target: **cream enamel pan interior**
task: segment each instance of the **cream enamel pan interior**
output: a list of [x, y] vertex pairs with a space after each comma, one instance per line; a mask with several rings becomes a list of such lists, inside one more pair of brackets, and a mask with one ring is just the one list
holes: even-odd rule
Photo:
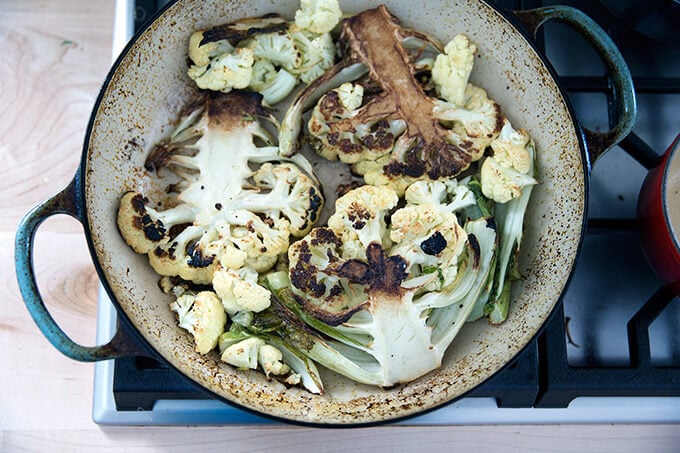
[[[150, 268], [145, 257], [136, 255], [123, 241], [116, 228], [116, 210], [119, 196], [128, 189], [148, 190], [141, 177], [143, 160], [153, 144], [168, 133], [183, 104], [196, 93], [186, 75], [188, 37], [194, 30], [241, 18], [276, 12], [292, 17], [298, 1], [278, 1], [226, 2], [222, 0], [180, 1], [169, 8], [129, 47], [105, 85], [91, 123], [82, 164], [86, 214], [93, 251], [103, 280], [124, 316], [163, 359], [192, 380], [219, 397], [253, 411], [294, 422], [328, 424], [360, 424], [394, 420], [435, 408], [464, 394], [501, 369], [532, 339], [551, 313], [568, 281], [579, 247], [586, 203], [587, 165], [578, 128], [557, 85], [533, 48], [508, 20], [486, 4], [474, 0], [429, 2], [427, 6], [413, 1], [382, 2], [407, 26], [424, 30], [446, 42], [457, 33], [466, 33], [479, 47], [472, 81], [486, 89], [514, 124], [527, 129], [537, 144], [539, 186], [535, 189], [527, 216], [521, 267], [525, 279], [515, 286], [508, 320], [500, 326], [491, 326], [484, 320], [466, 325], [451, 347], [442, 368], [410, 384], [391, 389], [380, 389], [352, 383], [324, 371], [323, 375], [328, 393], [320, 397], [267, 380], [259, 373], [238, 371], [220, 362], [216, 353], [203, 357], [194, 352], [191, 336], [177, 326], [167, 298], [157, 287], [158, 277]], [[344, 13], [354, 13], [380, 4], [373, 1], [340, 2]]]

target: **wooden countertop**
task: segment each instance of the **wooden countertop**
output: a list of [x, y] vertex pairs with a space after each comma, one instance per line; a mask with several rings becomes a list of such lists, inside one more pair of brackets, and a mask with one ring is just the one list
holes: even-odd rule
[[[87, 451], [108, 449], [182, 451], [192, 445], [207, 450], [222, 448], [232, 451], [257, 451], [271, 448], [296, 450], [315, 447], [331, 451], [411, 451], [428, 447], [438, 451], [457, 447], [471, 450], [520, 451], [676, 451], [680, 441], [680, 426], [652, 425], [397, 427], [386, 427], [349, 430], [324, 430], [294, 427], [174, 427], [170, 428], [100, 427], [91, 420], [94, 365], [73, 361], [63, 356], [49, 344], [28, 315], [18, 291], [13, 264], [14, 235], [19, 220], [30, 208], [65, 187], [77, 168], [90, 110], [110, 64], [114, 2], [106, 0], [3, 0], [0, 5], [0, 106], [0, 155], [4, 164], [0, 172], [0, 256], [5, 264], [0, 270], [4, 292], [0, 322], [0, 451]], [[79, 223], [62, 216], [49, 219], [36, 236], [35, 257], [39, 284], [57, 321], [70, 336], [83, 344], [94, 344], [97, 295], [97, 280]]]

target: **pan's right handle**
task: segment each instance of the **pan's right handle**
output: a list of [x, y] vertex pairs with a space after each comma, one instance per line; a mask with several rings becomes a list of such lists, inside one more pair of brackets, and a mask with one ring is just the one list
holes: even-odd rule
[[588, 16], [579, 10], [569, 6], [551, 6], [542, 8], [512, 12], [535, 38], [537, 30], [547, 21], [554, 20], [565, 23], [581, 34], [596, 50], [612, 79], [616, 101], [617, 124], [609, 131], [601, 132], [583, 128], [588, 148], [588, 153], [591, 164], [595, 163], [603, 154], [624, 139], [631, 131], [635, 123], [637, 110], [634, 85], [629, 69], [622, 55], [607, 33]]
[[119, 329], [108, 344], [89, 347], [80, 345], [73, 341], [57, 324], [49, 312], [38, 289], [35, 274], [33, 262], [33, 254], [34, 236], [39, 226], [48, 218], [57, 214], [68, 214], [83, 224], [83, 214], [81, 204], [78, 200], [78, 190], [79, 180], [77, 176], [63, 191], [42, 203], [29, 212], [22, 220], [18, 228], [15, 240], [15, 265], [19, 288], [27, 308], [34, 321], [44, 335], [52, 344], [55, 348], [68, 357], [79, 361], [88, 362], [137, 355], [149, 355], [130, 335]]

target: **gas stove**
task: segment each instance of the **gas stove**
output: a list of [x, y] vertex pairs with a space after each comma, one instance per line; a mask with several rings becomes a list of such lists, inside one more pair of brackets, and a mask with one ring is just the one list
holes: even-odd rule
[[[680, 130], [680, 43], [661, 44], [658, 36], [645, 36], [652, 13], [645, 16], [643, 25], [617, 19], [623, 4], [656, 5], [672, 17], [680, 8], [675, 1], [643, 2], [619, 2], [616, 9], [603, 2], [567, 0], [558, 2], [575, 6], [588, 14], [610, 34], [628, 62], [637, 88], [638, 116], [634, 132], [595, 164], [591, 179], [588, 228], [573, 278], [546, 330], [505, 369], [464, 398], [432, 412], [404, 421], [399, 424], [444, 425], [448, 424], [559, 423], [680, 423], [680, 301], [664, 289], [645, 259], [641, 249], [636, 216], [637, 198], [644, 178]], [[210, 398], [172, 370], [151, 359], [141, 357], [100, 362], [95, 365], [93, 420], [99, 424], [124, 425], [246, 424], [276, 423]], [[598, 57], [583, 39], [564, 25], [549, 22], [542, 30], [538, 40], [556, 69], [582, 124], [594, 130], [607, 130], [614, 119], [612, 86]], [[114, 51], [116, 57], [130, 37], [167, 2], [163, 0], [117, 0]], [[116, 311], [102, 289], [99, 300], [97, 341], [105, 343], [117, 329]], [[526, 9], [558, 3], [545, 0], [499, 0], [492, 3], [506, 9]]]

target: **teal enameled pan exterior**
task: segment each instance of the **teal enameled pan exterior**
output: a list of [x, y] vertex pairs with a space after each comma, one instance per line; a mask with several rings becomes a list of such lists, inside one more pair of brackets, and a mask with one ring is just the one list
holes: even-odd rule
[[[353, 426], [388, 422], [420, 414], [459, 398], [503, 368], [531, 341], [554, 311], [569, 280], [579, 250], [586, 217], [588, 182], [591, 163], [629, 133], [635, 120], [636, 105], [632, 81], [625, 62], [607, 35], [592, 21], [576, 9], [558, 6], [524, 12], [502, 12], [479, 0], [415, 2], [409, 1], [341, 1], [343, 11], [351, 14], [384, 3], [407, 26], [422, 29], [446, 42], [457, 33], [466, 33], [479, 47], [472, 82], [486, 89], [513, 123], [527, 129], [537, 144], [539, 186], [535, 187], [525, 223], [525, 237], [521, 257], [522, 281], [514, 288], [509, 320], [497, 327], [482, 321], [467, 324], [452, 345], [441, 368], [409, 384], [384, 390], [357, 384], [326, 371], [323, 375], [327, 391], [322, 397], [266, 380], [261, 373], [238, 371], [219, 361], [217, 355], [201, 356], [195, 352], [191, 336], [177, 326], [166, 296], [157, 288], [158, 279], [143, 256], [136, 255], [124, 242], [116, 229], [116, 212], [119, 195], [132, 188], [149, 194], [159, 190], [145, 174], [142, 163], [151, 146], [166, 134], [185, 102], [196, 93], [186, 74], [186, 41], [194, 30], [244, 17], [276, 12], [292, 18], [298, 1], [179, 1], [170, 5], [128, 45], [109, 73], [95, 106], [87, 132], [81, 164], [71, 185], [27, 214], [16, 235], [16, 265], [20, 288], [28, 310], [47, 339], [62, 353], [79, 361], [93, 361], [133, 354], [153, 355], [217, 398], [255, 412], [288, 422], [328, 426]], [[123, 321], [132, 328], [134, 338], [119, 334], [107, 345], [84, 347], [72, 341], [52, 319], [36, 286], [32, 260], [33, 237], [42, 221], [54, 214], [69, 214], [82, 223], [99, 276]], [[614, 78], [619, 122], [612, 131], [600, 133], [581, 128], [550, 66], [534, 46], [531, 35], [546, 20], [564, 21], [590, 40]]]

